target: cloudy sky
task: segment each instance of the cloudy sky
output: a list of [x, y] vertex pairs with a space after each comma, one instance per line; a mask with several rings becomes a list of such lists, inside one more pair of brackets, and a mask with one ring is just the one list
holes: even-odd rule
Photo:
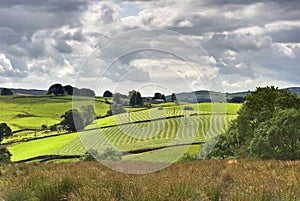
[[158, 90], [166, 93], [206, 89], [233, 92], [254, 89], [258, 86], [274, 85], [279, 87], [300, 86], [299, 66], [300, 62], [300, 1], [296, 0], [259, 0], [187, 0], [183, 1], [173, 0], [124, 1], [48, 0], [0, 0], [0, 87], [46, 89], [53, 83], [71, 84], [75, 86], [92, 88], [100, 94], [107, 89], [124, 93], [131, 89], [137, 89], [148, 94]]

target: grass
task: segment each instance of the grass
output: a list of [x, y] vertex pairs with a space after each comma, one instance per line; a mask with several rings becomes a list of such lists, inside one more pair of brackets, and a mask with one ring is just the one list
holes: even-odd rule
[[[236, 115], [241, 105], [242, 104], [228, 103], [209, 103], [189, 104], [178, 106], [174, 105], [174, 103], [164, 103], [160, 105], [166, 105], [163, 109], [159, 109], [159, 107], [157, 107], [145, 110], [144, 108], [131, 108], [130, 110], [137, 109], [139, 111], [135, 112], [125, 113], [104, 118], [99, 119], [92, 124], [87, 127], [87, 129], [97, 128], [105, 126], [109, 126], [119, 124], [137, 121], [148, 120], [176, 116], [180, 115], [189, 116], [192, 114], [206, 115], [210, 115], [212, 114], [217, 115], [221, 114], [224, 115], [224, 113], [228, 115]], [[185, 105], [190, 107], [194, 110], [184, 110]]]
[[[157, 172], [141, 175], [131, 175], [113, 171], [97, 162], [58, 163], [36, 164], [38, 163], [1, 165], [0, 184], [0, 196], [9, 201], [24, 200], [139, 200], [143, 201], [152, 200], [173, 200], [210, 200], [214, 201], [225, 200], [262, 200], [275, 201], [279, 200], [296, 201], [300, 200], [300, 162], [278, 161], [236, 160], [238, 161], [226, 160], [204, 160], [195, 162], [181, 163], [177, 163]], [[143, 162], [132, 162], [127, 161], [120, 163], [125, 167], [130, 168], [134, 166], [147, 166], [156, 164]]]
[[12, 161], [16, 161], [25, 159], [41, 155], [56, 154], [62, 149], [65, 147], [77, 138], [78, 138], [78, 133], [73, 133], [75, 134], [70, 134], [53, 137], [25, 142], [16, 144], [10, 147], [9, 146], [9, 150], [12, 154]]
[[182, 146], [178, 147], [166, 148], [159, 150], [151, 151], [143, 153], [123, 156], [122, 160], [139, 161], [157, 162], [166, 163], [173, 163], [179, 160], [181, 155], [184, 153], [197, 154], [199, 154], [199, 151], [201, 146], [199, 145], [193, 145], [191, 146]]
[[[92, 148], [101, 151], [112, 144], [123, 151], [127, 151], [139, 149], [163, 146], [173, 144], [190, 143], [196, 141], [203, 141], [207, 135], [209, 131], [216, 133], [221, 133], [224, 128], [221, 122], [225, 122], [225, 127], [231, 119], [235, 118], [235, 115], [219, 116], [212, 117], [207, 115], [201, 117], [179, 118], [169, 119], [165, 121], [157, 121], [107, 128], [99, 130], [94, 130], [82, 132], [79, 139], [77, 134], [71, 134], [63, 135], [42, 139], [11, 145], [10, 150], [13, 155], [12, 160], [21, 160], [33, 157], [38, 155], [59, 154], [68, 155], [79, 154], [84, 154], [86, 150]], [[169, 150], [163, 149], [170, 155], [163, 158], [169, 160], [173, 153], [175, 155], [183, 148], [174, 148]], [[159, 157], [154, 151], [154, 156]], [[139, 158], [143, 159], [142, 153]], [[183, 127], [179, 127], [182, 123]], [[174, 161], [174, 157], [170, 160]], [[153, 161], [157, 161], [155, 157]]]
[[[60, 97], [52, 96], [0, 96], [0, 110], [1, 114], [0, 118], [0, 122], [5, 122], [14, 130], [29, 128], [41, 128], [42, 124], [49, 126], [59, 122], [61, 119], [61, 115], [65, 113], [67, 110], [72, 109], [72, 96], [64, 96]], [[103, 100], [98, 98], [95, 99], [91, 98], [78, 97], [76, 98], [82, 102], [77, 101], [79, 106], [82, 104], [94, 104], [96, 113], [101, 116], [105, 115], [108, 109], [109, 109], [109, 105], [103, 102]]]
[[[37, 155], [60, 154], [68, 155], [79, 154], [84, 154], [87, 149], [95, 149], [102, 151], [108, 146], [114, 145], [122, 151], [126, 151], [163, 146], [173, 144], [189, 143], [197, 141], [204, 141], [209, 131], [213, 133], [221, 133], [231, 120], [236, 117], [236, 113], [240, 105], [238, 104], [226, 104], [227, 107], [225, 112], [231, 115], [225, 115], [222, 111], [223, 104], [211, 103], [203, 103], [201, 104], [189, 104], [188, 106], [195, 109], [186, 111], [178, 106], [166, 107], [162, 110], [155, 108], [134, 112], [130, 114], [130, 121], [137, 121], [160, 118], [168, 116], [184, 115], [184, 117], [171, 119], [132, 124], [107, 128], [99, 130], [93, 130], [82, 132], [79, 139], [77, 134], [71, 135], [65, 135], [42, 139], [11, 145], [10, 150], [13, 155], [12, 160], [21, 160], [37, 156]], [[122, 114], [97, 120], [85, 129], [95, 129], [99, 128], [99, 123], [102, 126], [113, 125], [129, 122], [128, 114]], [[176, 154], [182, 148], [165, 150], [164, 154], [168, 154], [164, 158], [168, 161], [172, 154]], [[141, 154], [134, 157], [141, 160], [150, 156]], [[217, 115], [211, 116], [212, 107], [216, 107]], [[205, 115], [195, 116], [191, 116], [196, 113]], [[157, 157], [157, 152], [150, 153]], [[29, 135], [35, 135], [32, 131]], [[19, 139], [25, 136], [18, 136]], [[18, 137], [15, 135], [14, 140]], [[169, 160], [173, 161], [174, 157]]]

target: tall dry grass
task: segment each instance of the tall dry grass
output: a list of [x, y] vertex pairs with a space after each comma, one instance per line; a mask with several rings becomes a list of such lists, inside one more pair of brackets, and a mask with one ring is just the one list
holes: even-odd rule
[[[44, 201], [51, 200], [120, 200], [210, 200], [264, 200], [269, 201], [276, 200], [300, 200], [300, 161], [294, 162], [242, 160], [234, 161], [225, 160], [221, 161], [215, 160], [199, 161], [187, 163], [178, 163], [158, 172], [144, 175], [130, 175], [116, 172], [105, 167], [97, 162], [85, 162], [53, 164], [17, 164], [7, 166], [1, 169], [0, 180], [4, 184], [0, 188], [0, 196], [7, 200], [40, 200]], [[150, 165], [144, 163], [132, 162], [135, 165]]]

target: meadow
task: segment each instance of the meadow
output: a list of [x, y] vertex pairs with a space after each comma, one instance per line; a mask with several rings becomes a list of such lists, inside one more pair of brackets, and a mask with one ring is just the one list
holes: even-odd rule
[[[289, 201], [295, 201], [300, 200], [300, 165], [299, 161], [289, 162], [276, 161], [236, 160], [203, 160], [194, 162], [182, 163], [176, 163], [169, 167], [160, 171], [154, 173], [139, 175], [130, 175], [114, 171], [97, 162], [54, 163], [40, 164], [36, 163], [26, 164], [12, 164], [0, 166], [0, 196], [8, 201], [27, 200], [39, 200], [43, 201], [64, 200], [110, 200], [115, 201], [119, 200], [160, 201], [170, 200], [174, 201], [179, 200], [205, 200], [209, 201], [230, 200], [243, 200], [276, 201], [280, 200]], [[128, 167], [135, 166], [145, 166], [154, 165], [153, 163], [139, 162], [132, 162], [128, 161]]]
[[[48, 96], [0, 96], [0, 122], [4, 122], [9, 125], [13, 132], [21, 130], [21, 131], [14, 134], [12, 138], [6, 139], [3, 140], [3, 143], [11, 142], [21, 140], [38, 137], [45, 136], [53, 134], [57, 134], [57, 132], [46, 131], [42, 130], [42, 125], [49, 127], [60, 122], [61, 120], [61, 116], [68, 110], [72, 109], [72, 96]], [[109, 108], [109, 104], [106, 104], [103, 98], [92, 99], [90, 98], [77, 97], [77, 99], [81, 99], [84, 105], [90, 104], [95, 105], [96, 114], [100, 116], [104, 116]]]
[[[156, 148], [168, 145], [185, 144], [189, 144], [193, 142], [202, 142], [211, 133], [221, 133], [228, 125], [230, 121], [236, 117], [240, 104], [203, 103], [199, 104], [193, 104], [177, 105], [173, 103], [156, 104], [151, 109], [143, 108], [128, 108], [131, 112], [98, 119], [91, 124], [87, 126], [83, 132], [71, 134], [64, 134], [53, 136], [57, 133], [49, 133], [49, 131], [38, 131], [38, 137], [49, 135], [49, 137], [26, 142], [14, 143], [7, 146], [12, 154], [12, 161], [18, 161], [42, 155], [56, 154], [63, 155], [83, 155], [88, 149], [95, 149], [101, 152], [109, 146], [113, 145], [123, 152], [140, 149], [151, 148]], [[28, 128], [38, 128], [45, 118], [52, 118], [55, 123], [59, 122], [61, 114], [72, 107], [71, 97], [51, 97], [43, 96], [41, 97], [16, 97], [2, 98], [1, 101], [7, 101], [7, 106], [20, 115], [27, 109], [29, 114], [35, 118], [41, 120], [36, 121], [32, 120]], [[95, 103], [96, 114], [103, 117], [109, 107], [102, 98], [97, 101], [85, 100], [81, 104], [90, 104]], [[124, 156], [123, 160], [132, 160], [161, 161], [162, 159], [155, 156], [156, 151], [136, 155], [136, 157], [130, 156]], [[21, 139], [28, 139], [36, 137], [36, 131], [25, 131], [16, 134], [11, 138], [4, 140], [5, 143], [17, 141]], [[11, 115], [11, 125], [18, 125], [18, 128], [26, 128], [26, 122], [18, 119], [15, 115]], [[175, 160], [171, 157], [168, 157], [187, 146], [179, 148], [168, 148], [167, 154], [165, 158], [166, 162]], [[186, 150], [190, 153], [196, 154], [200, 147]], [[17, 124], [13, 123], [16, 120], [22, 123]], [[24, 119], [28, 120], [29, 116], [24, 116]], [[30, 110], [26, 107], [30, 106]]]

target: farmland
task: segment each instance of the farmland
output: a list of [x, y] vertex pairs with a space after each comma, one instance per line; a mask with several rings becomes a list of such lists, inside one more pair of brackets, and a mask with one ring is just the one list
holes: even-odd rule
[[[9, 149], [13, 155], [11, 160], [15, 161], [22, 160], [40, 155], [54, 154], [69, 155], [82, 155], [89, 149], [96, 149], [100, 151], [111, 145], [115, 146], [123, 152], [139, 149], [152, 148], [175, 144], [182, 144], [205, 141], [209, 133], [219, 134], [227, 127], [229, 122], [236, 117], [240, 104], [203, 103], [198, 104], [177, 105], [173, 104], [161, 104], [149, 109], [145, 108], [137, 108], [131, 112], [98, 119], [79, 133], [55, 136], [11, 145]], [[13, 129], [28, 128], [39, 128], [47, 118], [52, 119], [53, 124], [59, 122], [61, 114], [72, 107], [71, 97], [9, 97], [0, 101], [7, 101], [6, 107], [13, 111], [12, 114], [7, 112], [8, 124], [14, 125]], [[97, 115], [103, 116], [107, 112], [109, 105], [101, 101], [95, 101], [95, 108]], [[5, 141], [22, 139], [22, 135], [29, 137], [34, 135], [34, 131], [26, 131], [18, 133], [10, 139]], [[88, 100], [81, 104], [92, 104], [93, 100]], [[124, 159], [135, 159], [131, 156], [125, 156]], [[171, 147], [169, 151], [174, 151], [179, 150]], [[42, 136], [43, 131], [39, 131], [37, 135]], [[199, 147], [190, 153], [196, 153]], [[23, 118], [17, 118], [21, 113]], [[140, 153], [137, 158], [143, 157]], [[2, 110], [5, 110], [3, 103]], [[30, 120], [30, 124], [25, 123]], [[51, 135], [47, 133], [43, 135]]]
[[[156, 104], [151, 108], [126, 108], [130, 112], [97, 119], [86, 127], [84, 131], [76, 133], [44, 133], [39, 128], [46, 122], [47, 126], [60, 121], [61, 114], [72, 108], [71, 97], [42, 97], [2, 97], [0, 106], [4, 116], [0, 116], [15, 130], [36, 127], [36, 131], [22, 131], [5, 142], [17, 142], [6, 145], [12, 154], [12, 161], [18, 161], [38, 156], [55, 154], [60, 155], [82, 155], [89, 149], [95, 149], [101, 152], [107, 147], [115, 147], [124, 153], [129, 151], [154, 148], [153, 150], [135, 154], [123, 154], [121, 162], [112, 162], [116, 167], [121, 166], [128, 172], [137, 168], [154, 169], [162, 166], [167, 168], [154, 173], [139, 175], [128, 175], [114, 171], [97, 162], [79, 162], [78, 159], [52, 161], [47, 163], [1, 164], [0, 169], [0, 197], [9, 200], [110, 200], [124, 199], [129, 200], [299, 200], [300, 176], [299, 162], [292, 162], [245, 160], [205, 160], [187, 163], [177, 163], [183, 153], [198, 154], [202, 144], [188, 145], [194, 142], [204, 142], [210, 137], [225, 131], [231, 120], [236, 119], [240, 104], [209, 103], [177, 105], [173, 103]], [[81, 104], [94, 104], [97, 115], [104, 116], [110, 107], [102, 98], [97, 101], [85, 100]], [[18, 142], [24, 135], [32, 140]], [[35, 139], [35, 134], [46, 137], [41, 139]]]

